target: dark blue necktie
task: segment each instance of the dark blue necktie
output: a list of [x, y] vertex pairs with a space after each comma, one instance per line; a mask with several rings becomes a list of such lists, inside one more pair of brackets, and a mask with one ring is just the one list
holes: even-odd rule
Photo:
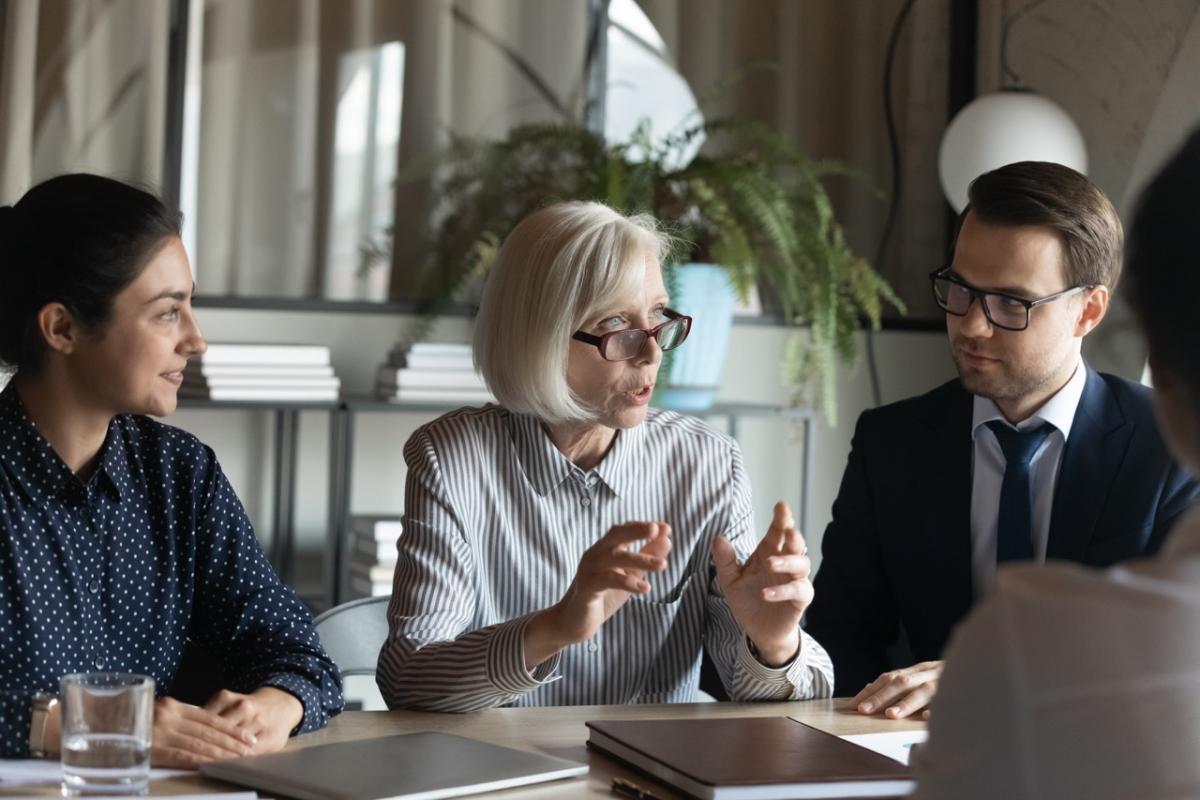
[[997, 562], [1033, 559], [1032, 520], [1032, 494], [1030, 482], [1030, 464], [1034, 455], [1045, 440], [1056, 428], [1048, 423], [1022, 432], [998, 420], [985, 423], [995, 435], [1005, 456], [1006, 463], [1000, 495], [997, 536]]

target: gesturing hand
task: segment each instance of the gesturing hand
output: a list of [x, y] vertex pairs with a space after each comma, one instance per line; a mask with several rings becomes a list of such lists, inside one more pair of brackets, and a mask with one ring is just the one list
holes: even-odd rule
[[766, 535], [744, 565], [739, 565], [732, 544], [720, 535], [713, 540], [712, 553], [718, 580], [734, 618], [759, 651], [760, 658], [769, 665], [779, 666], [792, 659], [799, 648], [799, 620], [813, 597], [813, 587], [809, 579], [811, 565], [803, 538], [797, 530], [787, 505], [780, 501], [775, 505], [773, 522]]
[[943, 668], [943, 661], [927, 661], [909, 667], [884, 673], [861, 690], [852, 700], [854, 707], [862, 714], [873, 714], [884, 708], [884, 715], [892, 719], [901, 719], [921, 711], [923, 718], [928, 719], [929, 715], [928, 707], [936, 691]]
[[[568, 645], [587, 640], [634, 594], [644, 594], [650, 592], [650, 584], [644, 579], [647, 573], [664, 571], [671, 547], [670, 526], [659, 522], [632, 522], [615, 526], [585, 552], [580, 561], [574, 578], [564, 597], [554, 606], [537, 615], [526, 630], [525, 639], [526, 666], [530, 669]], [[645, 542], [636, 552], [630, 549], [638, 541]]]

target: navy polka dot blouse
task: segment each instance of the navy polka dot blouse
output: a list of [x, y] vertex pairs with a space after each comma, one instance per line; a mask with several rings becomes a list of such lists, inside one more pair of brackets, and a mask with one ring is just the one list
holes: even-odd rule
[[159, 696], [170, 694], [186, 641], [192, 640], [224, 664], [226, 689], [246, 693], [263, 686], [276, 686], [301, 699], [305, 715], [296, 732], [321, 728], [342, 706], [339, 676], [312, 627], [310, 613], [267, 564], [244, 510], [209, 448], [187, 433], [140, 416], [120, 415], [112, 420], [93, 475], [82, 484], [29, 421], [12, 384], [0, 394], [0, 757], [27, 756], [32, 696], [39, 691], [57, 693], [62, 674], [99, 670], [144, 673], [156, 679]]

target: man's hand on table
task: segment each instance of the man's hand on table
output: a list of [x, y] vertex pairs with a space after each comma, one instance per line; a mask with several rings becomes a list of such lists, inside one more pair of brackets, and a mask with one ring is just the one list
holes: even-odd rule
[[903, 669], [886, 672], [862, 689], [851, 701], [852, 706], [862, 714], [873, 714], [881, 712], [890, 719], [904, 719], [920, 711], [922, 719], [929, 719], [929, 705], [936, 693], [944, 661], [926, 661]]

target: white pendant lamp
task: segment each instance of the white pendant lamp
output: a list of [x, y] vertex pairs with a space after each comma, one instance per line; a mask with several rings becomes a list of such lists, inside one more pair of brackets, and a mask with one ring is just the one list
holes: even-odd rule
[[1068, 114], [1060, 107], [1044, 97], [1024, 89], [1007, 89], [978, 97], [959, 112], [949, 124], [942, 140], [939, 155], [939, 170], [942, 188], [949, 202], [960, 213], [968, 201], [968, 185], [980, 174], [1017, 161], [1033, 160], [1059, 163], [1086, 175], [1087, 169], [1087, 152], [1082, 134]]
[[959, 213], [967, 206], [969, 184], [981, 174], [1018, 161], [1043, 161], [1059, 163], [1086, 175], [1088, 166], [1087, 149], [1082, 134], [1069, 115], [1054, 102], [1028, 89], [1011, 67], [1007, 57], [1009, 36], [1016, 23], [1044, 4], [1047, 0], [1033, 0], [1004, 21], [999, 48], [1000, 64], [1005, 84], [1005, 89], [978, 97], [958, 112], [944, 133], [939, 154], [939, 170], [942, 188], [951, 206]]

